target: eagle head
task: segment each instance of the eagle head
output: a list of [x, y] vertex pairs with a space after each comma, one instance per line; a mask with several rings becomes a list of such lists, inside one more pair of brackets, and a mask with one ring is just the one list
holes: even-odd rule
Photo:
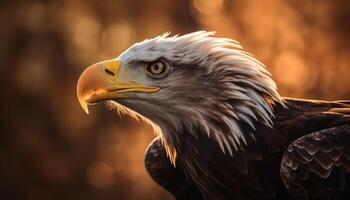
[[[225, 38], [215, 38], [213, 32], [200, 31], [180, 36], [170, 37], [166, 34], [134, 44], [119, 56], [117, 58], [97, 63], [87, 68], [80, 77], [77, 86], [77, 93], [79, 101], [84, 110], [88, 113], [88, 106], [108, 99], [108, 105], [118, 111], [143, 119], [153, 125], [160, 135], [171, 161], [175, 162], [177, 147], [181, 145], [184, 139], [184, 134], [190, 134], [194, 137], [198, 137], [198, 134], [204, 134], [217, 142], [223, 153], [227, 152], [232, 155], [234, 150], [246, 143], [246, 137], [254, 135], [241, 129], [243, 124], [255, 131], [255, 122], [260, 121], [271, 127], [273, 115], [272, 104], [277, 102], [283, 104], [283, 100], [277, 92], [276, 86], [269, 73], [262, 64], [250, 54], [244, 51], [238, 42]], [[201, 129], [200, 133], [194, 130]]]

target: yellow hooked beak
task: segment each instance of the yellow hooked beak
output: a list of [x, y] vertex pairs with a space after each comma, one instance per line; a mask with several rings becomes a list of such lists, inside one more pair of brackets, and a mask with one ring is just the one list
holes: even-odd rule
[[121, 81], [120, 78], [123, 74], [120, 74], [121, 60], [117, 59], [113, 59], [98, 63], [97, 63], [87, 68], [81, 75], [78, 81], [77, 88], [77, 94], [79, 102], [82, 107], [87, 114], [89, 113], [88, 109], [88, 105], [95, 104], [104, 100], [107, 100], [119, 98], [118, 95], [119, 93], [128, 92], [156, 92], [160, 89], [157, 87], [146, 86], [141, 84], [136, 83], [133, 81]]

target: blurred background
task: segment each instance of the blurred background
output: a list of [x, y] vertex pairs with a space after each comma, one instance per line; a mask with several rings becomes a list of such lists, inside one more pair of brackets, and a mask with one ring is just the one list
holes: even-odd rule
[[0, 124], [0, 199], [107, 199], [172, 199], [168, 193], [154, 183], [146, 172], [143, 163], [144, 151], [154, 136], [150, 128], [127, 117], [119, 117], [116, 113], [109, 111], [102, 105], [91, 107], [91, 115], [86, 115], [80, 107], [77, 100], [75, 90], [77, 79], [84, 68], [96, 62], [115, 57], [133, 43], [170, 31], [174, 34], [182, 34], [200, 30], [217, 31], [217, 35], [236, 39], [250, 52], [266, 65], [272, 73], [282, 95], [302, 98], [335, 99], [350, 99], [350, 1], [335, 0], [331, 1], [319, 0], [302, 1], [272, 0], [261, 1], [245, 0], [180, 0], [176, 1], [156, 0], [73, 0], [45, 0], [41, 1], [0, 1], [0, 79], [1, 83]]

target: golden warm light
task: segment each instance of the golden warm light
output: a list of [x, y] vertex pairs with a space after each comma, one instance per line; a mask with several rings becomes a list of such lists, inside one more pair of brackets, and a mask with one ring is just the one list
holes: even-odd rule
[[350, 7], [348, 2], [336, 1], [300, 1], [213, 0], [169, 1], [155, 0], [151, 3], [143, 0], [127, 1], [62, 0], [42, 1], [27, 1], [1, 3], [0, 16], [1, 27], [0, 40], [1, 119], [0, 167], [3, 171], [1, 180], [8, 181], [3, 185], [1, 199], [143, 199], [150, 200], [156, 199], [169, 200], [173, 198], [150, 178], [144, 168], [144, 151], [154, 138], [151, 128], [125, 116], [119, 116], [113, 111], [109, 111], [102, 105], [90, 108], [93, 115], [88, 116], [83, 113], [76, 98], [76, 84], [80, 74], [88, 66], [99, 61], [115, 58], [134, 43], [170, 31], [172, 35], [183, 34], [200, 30], [217, 31], [217, 36], [231, 38], [240, 42], [244, 48], [262, 62], [272, 74], [282, 96], [290, 96], [298, 98], [337, 99], [350, 99], [350, 39]]

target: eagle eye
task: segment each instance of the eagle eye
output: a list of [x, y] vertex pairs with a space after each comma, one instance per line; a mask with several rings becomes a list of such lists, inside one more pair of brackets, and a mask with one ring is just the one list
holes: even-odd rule
[[170, 68], [169, 64], [164, 61], [155, 61], [157, 62], [153, 62], [148, 65], [147, 64], [146, 71], [147, 75], [148, 75], [152, 78], [163, 78], [169, 73], [170, 69]]

